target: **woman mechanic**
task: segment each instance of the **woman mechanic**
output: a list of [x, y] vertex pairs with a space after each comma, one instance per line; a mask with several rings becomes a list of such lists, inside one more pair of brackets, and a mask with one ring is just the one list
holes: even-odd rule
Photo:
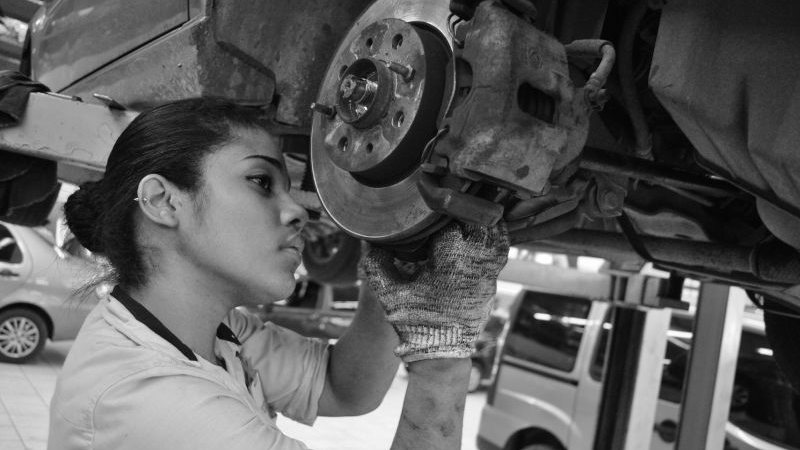
[[488, 314], [488, 305], [509, 247], [504, 227], [482, 228], [453, 223], [432, 237], [428, 259], [411, 274], [399, 271], [391, 254], [373, 246], [361, 262], [372, 294], [365, 290], [351, 326], [334, 347], [302, 336], [232, 309], [239, 305], [257, 305], [285, 298], [292, 292], [303, 246], [301, 235], [308, 214], [289, 196], [289, 182], [277, 138], [269, 134], [252, 110], [223, 100], [203, 98], [173, 102], [140, 114], [116, 140], [102, 180], [85, 184], [67, 200], [65, 211], [69, 227], [86, 248], [108, 258], [117, 287], [90, 313], [62, 368], [51, 405], [49, 449], [194, 449], [304, 449], [305, 445], [282, 434], [275, 426], [273, 410], [308, 425], [318, 416], [360, 415], [377, 408], [391, 383], [400, 357], [408, 365], [409, 379], [402, 414], [392, 449], [459, 449], [471, 350]]

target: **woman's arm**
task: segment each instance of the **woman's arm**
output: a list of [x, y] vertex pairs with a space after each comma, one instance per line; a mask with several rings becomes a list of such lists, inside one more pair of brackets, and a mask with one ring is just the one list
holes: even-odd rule
[[469, 375], [470, 361], [464, 357], [459, 359], [435, 359], [415, 361], [409, 364], [409, 381], [398, 428], [391, 448], [392, 450], [419, 449], [437, 450], [442, 449], [456, 449], [461, 447], [462, 428], [465, 400]]
[[326, 383], [319, 401], [319, 416], [330, 416], [360, 415], [371, 411], [379, 406], [397, 371], [399, 360], [392, 351], [398, 344], [398, 337], [386, 318], [381, 306], [370, 289], [363, 283], [360, 290], [358, 309], [351, 325], [337, 343], [331, 352], [328, 369]]

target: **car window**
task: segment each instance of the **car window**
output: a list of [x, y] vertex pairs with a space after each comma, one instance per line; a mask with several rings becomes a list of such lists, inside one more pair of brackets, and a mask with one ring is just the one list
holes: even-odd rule
[[800, 399], [781, 372], [772, 354], [772, 350], [765, 336], [745, 331], [742, 336], [731, 404], [730, 421], [750, 433], [774, 442], [790, 445], [794, 448], [800, 448], [800, 416], [797, 411], [800, 406]]
[[[766, 337], [762, 334], [750, 331], [743, 331], [741, 340], [730, 410], [729, 420], [752, 435], [780, 444], [800, 448], [800, 399], [779, 370]], [[692, 317], [673, 315], [669, 328], [659, 398], [674, 403], [680, 403], [685, 380], [692, 334]], [[590, 373], [595, 380], [601, 381], [611, 323], [609, 314], [604, 321], [603, 330], [596, 346]]]
[[22, 252], [14, 237], [6, 226], [0, 224], [0, 262], [14, 264], [22, 263]]
[[544, 365], [567, 372], [573, 369], [585, 326], [591, 303], [586, 299], [527, 291], [523, 296], [505, 343], [505, 355], [522, 359], [526, 361]]

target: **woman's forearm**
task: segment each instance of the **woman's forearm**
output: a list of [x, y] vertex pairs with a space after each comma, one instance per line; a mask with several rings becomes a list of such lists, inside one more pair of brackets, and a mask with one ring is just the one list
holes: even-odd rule
[[393, 350], [398, 344], [398, 338], [391, 325], [387, 322], [382, 308], [372, 292], [364, 285], [361, 289], [358, 309], [351, 325], [334, 347], [328, 369], [328, 378], [325, 391], [320, 401], [320, 415], [354, 415], [363, 414], [374, 409], [379, 405], [392, 382], [400, 360], [394, 356]]
[[396, 450], [416, 449], [443, 450], [454, 450], [460, 448], [461, 442], [464, 408], [469, 374], [470, 363], [468, 359], [432, 359], [413, 362], [408, 365], [409, 380], [399, 425], [391, 449]]

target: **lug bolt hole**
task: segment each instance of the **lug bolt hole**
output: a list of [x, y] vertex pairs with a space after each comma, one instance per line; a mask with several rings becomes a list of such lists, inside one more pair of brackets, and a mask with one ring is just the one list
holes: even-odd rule
[[371, 153], [373, 151], [373, 147], [374, 148], [372, 143], [368, 143], [366, 147], [366, 151], [367, 153]]
[[343, 152], [347, 151], [348, 147], [348, 141], [347, 137], [343, 137], [338, 141], [338, 146], [339, 150]]
[[395, 49], [400, 48], [398, 47], [402, 46], [403, 40], [403, 36], [400, 34], [398, 34], [393, 37], [392, 44], [392, 48]]
[[403, 111], [399, 111], [397, 112], [396, 112], [392, 119], [392, 124], [394, 127], [398, 127], [398, 128], [402, 126], [405, 119], [405, 117]]

